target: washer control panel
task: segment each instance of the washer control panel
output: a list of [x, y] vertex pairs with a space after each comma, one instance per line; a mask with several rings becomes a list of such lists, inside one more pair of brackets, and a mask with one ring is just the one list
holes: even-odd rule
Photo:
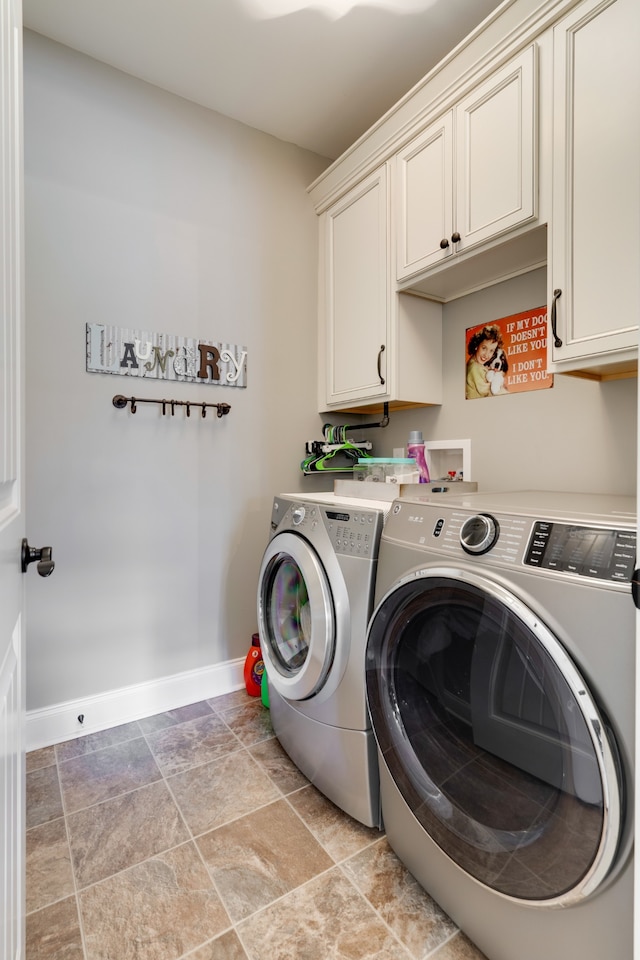
[[272, 516], [272, 530], [286, 528], [287, 524], [297, 533], [304, 536], [313, 544], [320, 530], [324, 530], [330, 539], [331, 546], [336, 554], [352, 556], [367, 559], [375, 558], [383, 526], [383, 517], [380, 511], [366, 508], [355, 508], [339, 505], [330, 507], [310, 501], [291, 505], [288, 509], [283, 511], [284, 504], [276, 499]]
[[327, 528], [335, 553], [368, 557], [373, 555], [380, 536], [380, 527], [377, 522], [378, 516], [370, 511], [346, 510], [334, 510], [324, 509]]

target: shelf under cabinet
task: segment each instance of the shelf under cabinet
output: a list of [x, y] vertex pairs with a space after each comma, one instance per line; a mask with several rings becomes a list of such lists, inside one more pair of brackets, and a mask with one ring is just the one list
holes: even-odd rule
[[444, 260], [440, 266], [430, 268], [428, 274], [406, 280], [397, 287], [404, 292], [418, 294], [444, 303], [546, 265], [547, 261], [547, 225], [543, 224], [525, 231], [485, 250], [471, 249]]

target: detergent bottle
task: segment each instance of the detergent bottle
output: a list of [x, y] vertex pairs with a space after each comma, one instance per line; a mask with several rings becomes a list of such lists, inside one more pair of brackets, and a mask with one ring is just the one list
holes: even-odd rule
[[250, 695], [257, 697], [261, 695], [261, 684], [264, 671], [264, 662], [262, 658], [259, 635], [257, 632], [252, 635], [252, 644], [246, 658], [244, 668], [244, 678], [247, 691]]
[[414, 459], [420, 475], [419, 483], [430, 483], [430, 477], [425, 455], [425, 445], [423, 439], [422, 431], [410, 431], [409, 438], [407, 444], [407, 456]]

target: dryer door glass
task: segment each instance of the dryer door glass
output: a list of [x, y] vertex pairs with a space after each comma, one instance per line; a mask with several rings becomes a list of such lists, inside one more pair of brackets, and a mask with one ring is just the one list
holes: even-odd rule
[[275, 536], [265, 551], [259, 578], [258, 613], [262, 652], [265, 660], [269, 681], [280, 694], [289, 699], [302, 700], [314, 695], [323, 686], [334, 657], [335, 619], [327, 577], [316, 553], [304, 539], [292, 533], [286, 532]]
[[377, 610], [370, 627], [367, 654], [367, 689], [373, 725], [382, 757], [409, 807], [437, 844], [464, 870], [489, 887], [518, 900], [570, 903], [592, 892], [607, 873], [615, 856], [622, 822], [620, 768], [613, 741], [585, 683], [559, 642], [527, 607], [507, 591], [470, 574], [447, 577], [441, 568], [434, 576], [423, 571], [390, 593]]
[[272, 648], [282, 669], [295, 674], [303, 666], [308, 655], [311, 636], [311, 619], [308, 593], [304, 577], [299, 567], [292, 558], [284, 554], [273, 570], [270, 582], [270, 596], [267, 604], [269, 635], [272, 639]]

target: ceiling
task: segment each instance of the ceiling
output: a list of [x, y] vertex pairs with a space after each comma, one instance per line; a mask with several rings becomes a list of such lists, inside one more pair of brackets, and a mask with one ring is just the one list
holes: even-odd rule
[[496, 0], [317, 0], [192, 0], [23, 0], [24, 26], [166, 90], [327, 158], [334, 160], [497, 6]]

